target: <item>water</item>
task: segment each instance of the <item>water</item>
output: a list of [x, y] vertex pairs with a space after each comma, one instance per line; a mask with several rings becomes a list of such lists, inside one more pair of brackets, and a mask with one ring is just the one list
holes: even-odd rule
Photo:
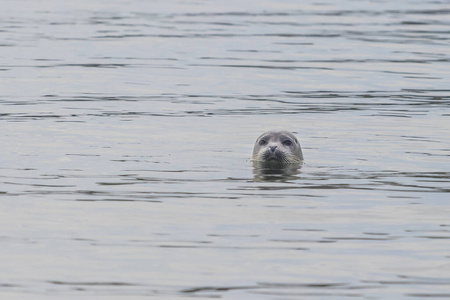
[[[449, 201], [450, 63], [450, 1], [264, 1], [257, 4], [250, 1], [75, 1], [26, 1], [2, 2], [0, 13], [0, 120], [1, 124], [0, 215], [0, 295], [6, 299], [175, 299], [198, 298], [251, 299], [450, 299], [450, 208]], [[263, 174], [253, 169], [250, 158], [254, 141], [263, 131], [281, 128], [295, 132], [301, 143], [306, 162], [297, 173]]]

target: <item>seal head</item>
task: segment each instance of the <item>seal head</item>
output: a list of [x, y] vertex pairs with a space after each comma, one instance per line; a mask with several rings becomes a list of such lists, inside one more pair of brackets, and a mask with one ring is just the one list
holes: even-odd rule
[[253, 153], [253, 160], [257, 162], [280, 164], [290, 164], [301, 163], [303, 160], [303, 156], [300, 144], [295, 136], [291, 133], [287, 131], [270, 131], [261, 135], [257, 140], [254, 146]]

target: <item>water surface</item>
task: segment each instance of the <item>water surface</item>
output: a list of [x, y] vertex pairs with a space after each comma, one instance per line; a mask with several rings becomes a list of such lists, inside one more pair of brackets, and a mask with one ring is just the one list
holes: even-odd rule
[[[450, 114], [449, 61], [450, 3], [446, 1], [302, 1], [263, 1], [258, 4], [231, 0], [224, 3], [201, 1], [78, 1], [73, 3], [22, 1], [4, 3], [0, 12], [0, 122], [1, 126], [0, 205], [0, 257], [0, 296], [10, 299], [141, 299], [150, 297], [164, 299], [209, 298], [238, 299], [433, 299], [450, 298], [449, 118]], [[301, 169], [292, 173], [261, 174], [254, 170], [250, 158], [254, 141], [264, 130], [283, 129], [294, 131], [302, 144], [305, 161]]]

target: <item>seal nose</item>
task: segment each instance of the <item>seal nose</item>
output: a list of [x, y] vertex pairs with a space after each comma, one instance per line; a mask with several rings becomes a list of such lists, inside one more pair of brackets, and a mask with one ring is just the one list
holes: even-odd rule
[[277, 147], [276, 145], [272, 145], [274, 146], [269, 146], [269, 147], [271, 151], [271, 152], [275, 152], [275, 151]]

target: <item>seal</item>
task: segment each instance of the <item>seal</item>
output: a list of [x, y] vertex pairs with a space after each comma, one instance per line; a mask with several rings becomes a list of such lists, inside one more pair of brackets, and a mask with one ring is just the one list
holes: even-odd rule
[[300, 144], [295, 136], [291, 132], [285, 131], [269, 131], [258, 137], [254, 146], [252, 160], [256, 162], [283, 164], [297, 164], [303, 162], [303, 156]]

